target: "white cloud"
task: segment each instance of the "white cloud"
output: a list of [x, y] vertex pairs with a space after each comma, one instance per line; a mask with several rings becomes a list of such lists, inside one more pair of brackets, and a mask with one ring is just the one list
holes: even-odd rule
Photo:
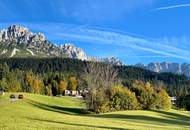
[[157, 41], [159, 40], [152, 40], [140, 38], [133, 36], [128, 35], [119, 33], [117, 32], [111, 32], [103, 30], [96, 30], [89, 28], [85, 28], [76, 28], [70, 29], [73, 31], [67, 32], [61, 32], [54, 34], [55, 36], [64, 38], [70, 40], [75, 39], [78, 41], [86, 42], [87, 43], [106, 44], [108, 45], [119, 46], [130, 48], [135, 50], [139, 50], [165, 56], [169, 56], [171, 57], [178, 58], [186, 60], [190, 60], [190, 51], [183, 49], [181, 49], [178, 47], [173, 46], [171, 42], [168, 44], [164, 43], [166, 42], [162, 42], [163, 40]]
[[154, 9], [153, 11], [165, 10], [177, 8], [188, 7], [190, 7], [190, 3], [186, 4], [181, 4], [169, 6], [161, 7]]
[[[47, 38], [51, 40], [58, 41], [76, 41], [81, 42], [87, 44], [95, 44], [98, 46], [104, 46], [104, 45], [118, 48], [122, 49], [117, 51], [118, 55], [126, 56], [127, 57], [136, 55], [144, 57], [163, 57], [168, 58], [166, 57], [181, 59], [186, 61], [190, 61], [190, 52], [188, 48], [190, 44], [189, 40], [188, 39], [190, 38], [183, 37], [179, 39], [180, 38], [173, 38], [153, 39], [140, 36], [134, 34], [130, 35], [130, 33], [119, 31], [112, 29], [99, 28], [95, 28], [87, 26], [80, 26], [68, 24], [53, 23], [49, 24], [49, 23], [38, 24], [22, 23], [25, 25], [37, 31], [45, 32], [48, 36]], [[106, 53], [110, 53], [108, 49]], [[122, 55], [121, 53], [122, 50]]]

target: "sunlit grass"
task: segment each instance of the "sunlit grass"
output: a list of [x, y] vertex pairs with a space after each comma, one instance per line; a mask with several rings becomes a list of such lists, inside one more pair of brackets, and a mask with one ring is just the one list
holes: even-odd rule
[[9, 94], [5, 95], [7, 96], [0, 97], [0, 129], [5, 130], [27, 130], [54, 130], [60, 129], [71, 130], [102, 129], [113, 129], [113, 130], [117, 129], [121, 130], [130, 129], [158, 129], [162, 130], [171, 129], [171, 130], [176, 129], [190, 129], [190, 113], [185, 111], [181, 111], [173, 110], [167, 112], [165, 111], [126, 111], [114, 112], [103, 114], [98, 115], [92, 114], [88, 115], [80, 114], [80, 109], [85, 107], [81, 100], [75, 98], [69, 97], [51, 97], [32, 94], [24, 94], [24, 100], [18, 100], [14, 101], [9, 99]]

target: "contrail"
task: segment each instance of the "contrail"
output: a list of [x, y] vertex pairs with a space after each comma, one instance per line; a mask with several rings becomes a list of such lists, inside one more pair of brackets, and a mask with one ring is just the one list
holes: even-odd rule
[[[81, 34], [84, 32], [80, 32], [80, 34], [72, 34], [60, 33], [59, 35], [62, 37], [72, 39], [76, 39], [79, 41], [91, 43], [89, 42], [93, 42], [97, 44], [101, 44], [114, 45], [131, 48], [138, 50], [142, 50], [148, 52], [152, 52], [152, 53], [170, 57], [178, 58], [190, 61], [190, 52], [182, 49], [177, 48], [172, 46], [166, 45], [151, 41], [149, 41], [142, 39], [135, 38], [128, 36], [117, 34], [112, 34], [112, 36], [108, 35], [111, 32], [98, 32], [101, 34], [97, 35], [94, 31], [92, 35], [88, 35]], [[84, 31], [87, 32], [87, 30]], [[164, 47], [164, 51], [163, 49]], [[127, 43], [129, 44], [126, 44]]]
[[48, 33], [53, 39], [60, 40], [65, 39], [63, 40], [77, 41], [86, 43], [90, 44], [90, 43], [102, 45], [109, 45], [121, 47], [126, 49], [127, 50], [136, 51], [140, 53], [141, 52], [145, 52], [157, 55], [159, 55], [167, 57], [171, 57], [185, 60], [190, 61], [190, 51], [186, 49], [181, 48], [178, 46], [174, 46], [173, 47], [172, 42], [166, 44], [166, 43], [162, 41], [158, 41], [150, 38], [144, 38], [136, 36], [132, 36], [125, 33], [107, 29], [96, 29], [86, 26], [77, 26], [65, 24], [59, 24], [54, 23], [50, 24], [44, 24], [40, 25], [32, 24], [27, 24], [29, 25], [33, 28], [38, 28], [40, 31]]
[[153, 10], [153, 11], [166, 10], [176, 8], [186, 7], [190, 7], [190, 4], [180, 4], [171, 6], [160, 7]]

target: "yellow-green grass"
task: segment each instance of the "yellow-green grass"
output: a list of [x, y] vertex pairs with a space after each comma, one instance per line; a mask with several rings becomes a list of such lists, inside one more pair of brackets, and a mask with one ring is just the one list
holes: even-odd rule
[[120, 130], [131, 129], [144, 130], [148, 129], [152, 130], [156, 129], [165, 130], [169, 129], [173, 130], [178, 129], [180, 130], [185, 129], [190, 129], [190, 113], [185, 111], [169, 110], [171, 111], [126, 111], [114, 112], [103, 114], [96, 115], [94, 114], [85, 115], [80, 113], [80, 109], [84, 107], [82, 100], [70, 97], [54, 97], [44, 96], [33, 94], [28, 94], [24, 93], [24, 99], [14, 101], [9, 98], [10, 93], [0, 97], [0, 129], [5, 130], [89, 130], [98, 130], [109, 129], [113, 130], [117, 129]]

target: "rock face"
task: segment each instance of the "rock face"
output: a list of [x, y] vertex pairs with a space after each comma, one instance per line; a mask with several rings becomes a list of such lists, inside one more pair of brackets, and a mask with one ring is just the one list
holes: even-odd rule
[[147, 65], [141, 64], [139, 64], [135, 65], [135, 66], [143, 68], [156, 72], [169, 72], [177, 74], [183, 74], [187, 76], [188, 77], [190, 77], [190, 64], [182, 63], [184, 64], [174, 63], [163, 62], [161, 63], [151, 63]]
[[32, 32], [27, 28], [23, 26], [16, 25], [12, 25], [6, 29], [1, 30], [0, 33], [0, 58], [5, 57], [64, 57], [90, 61], [103, 62], [110, 64], [118, 65], [122, 65], [122, 62], [116, 58], [112, 57], [103, 59], [100, 59], [92, 57], [88, 57], [84, 51], [80, 48], [78, 48], [71, 43], [67, 43], [62, 45], [56, 45], [48, 40], [43, 33], [34, 33]]
[[87, 60], [87, 57], [85, 53], [82, 49], [78, 48], [71, 44], [68, 44], [57, 46], [49, 41], [47, 39], [43, 33], [35, 33], [31, 32], [28, 28], [21, 26], [16, 25], [12, 25], [6, 29], [4, 29], [0, 31], [0, 57], [66, 57], [79, 59], [83, 60]]
[[63, 53], [67, 54], [70, 58], [72, 58], [84, 60], [88, 60], [87, 56], [84, 51], [80, 48], [75, 47], [73, 44], [67, 43], [68, 44], [61, 45], [60, 48], [62, 49]]
[[110, 64], [121, 66], [122, 64], [122, 63], [118, 58], [112, 57], [108, 57], [110, 58], [105, 58], [100, 60], [100, 61]]
[[44, 35], [45, 34], [39, 33], [35, 33], [35, 34], [29, 31], [28, 28], [16, 25], [11, 25], [13, 26], [8, 27], [8, 29], [3, 29], [0, 34], [0, 42], [6, 42], [11, 43], [13, 42], [19, 44], [23, 44], [23, 43], [25, 44], [33, 42], [37, 42], [42, 43], [46, 41], [46, 39]]

